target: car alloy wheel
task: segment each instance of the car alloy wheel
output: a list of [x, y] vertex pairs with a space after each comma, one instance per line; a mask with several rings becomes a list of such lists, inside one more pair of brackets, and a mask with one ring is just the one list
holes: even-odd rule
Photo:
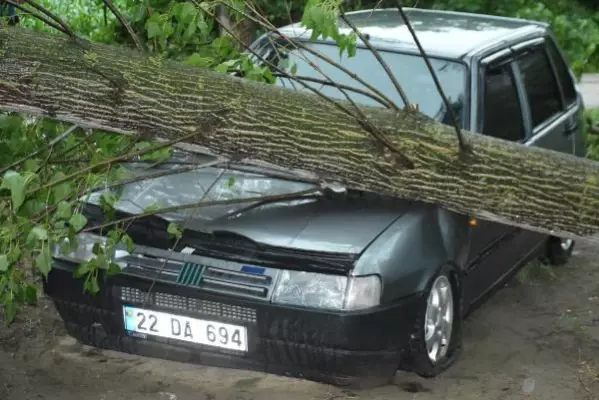
[[572, 255], [575, 244], [575, 242], [573, 239], [565, 238], [560, 238], [553, 236], [548, 238], [545, 254], [541, 256], [542, 261], [551, 265], [556, 266], [566, 264], [569, 259]]
[[430, 378], [437, 376], [450, 367], [457, 359], [462, 350], [461, 311], [461, 277], [456, 267], [450, 264], [445, 264], [439, 268], [436, 275], [431, 278], [421, 299], [419, 310], [414, 326], [409, 347], [404, 352], [400, 360], [399, 369], [401, 370], [413, 372], [423, 377]]
[[453, 323], [454, 306], [452, 286], [448, 278], [444, 275], [440, 275], [435, 280], [428, 295], [426, 312], [424, 323], [424, 337], [428, 356], [431, 362], [435, 364], [446, 356], [448, 351], [452, 333]]
[[572, 239], [561, 239], [560, 241], [560, 245], [563, 250], [565, 251], [569, 251], [572, 246], [574, 242]]

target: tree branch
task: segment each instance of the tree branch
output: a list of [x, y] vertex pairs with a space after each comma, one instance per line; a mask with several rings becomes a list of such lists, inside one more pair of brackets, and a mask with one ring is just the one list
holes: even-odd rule
[[379, 63], [384, 69], [386, 73], [392, 82], [398, 93], [402, 99], [406, 108], [410, 106], [409, 100], [406, 94], [397, 80], [394, 74], [390, 69], [387, 63], [382, 58], [378, 50], [374, 48], [367, 37], [359, 31], [357, 27], [346, 17], [343, 11], [341, 11], [340, 16], [343, 21], [353, 30], [364, 43], [371, 52], [375, 57]]
[[460, 149], [464, 152], [470, 151], [469, 145], [465, 141], [461, 132], [460, 124], [454, 111], [453, 108], [448, 100], [435, 72], [426, 53], [419, 40], [413, 28], [404, 11], [400, 0], [396, 0], [398, 10], [405, 24], [412, 36], [428, 68], [438, 92], [442, 99], [452, 119], [453, 125], [457, 136]]
[[112, 0], [103, 0], [106, 7], [107, 6], [119, 21], [126, 29], [130, 35], [139, 51], [143, 52], [144, 48], [139, 38], [128, 22], [113, 3]]
[[53, 20], [62, 27], [62, 31], [76, 40], [77, 36], [63, 20], [47, 9], [36, 2], [32, 0], [23, 0], [24, 3], [28, 4]]

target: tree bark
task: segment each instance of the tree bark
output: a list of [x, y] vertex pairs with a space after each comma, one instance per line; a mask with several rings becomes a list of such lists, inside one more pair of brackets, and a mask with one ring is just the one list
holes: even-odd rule
[[327, 181], [337, 181], [351, 188], [437, 204], [454, 211], [546, 233], [591, 238], [599, 229], [599, 163], [539, 148], [533, 148], [468, 132], [463, 133], [473, 151], [464, 157], [460, 152], [454, 130], [414, 111], [395, 112], [376, 108], [362, 108], [372, 124], [387, 136], [390, 142], [414, 163], [414, 168], [405, 168], [398, 162], [395, 154], [385, 148], [355, 120], [331, 103], [309, 93], [275, 87], [159, 59], [115, 47], [76, 41], [65, 36], [9, 28], [0, 32], [0, 109], [44, 115], [83, 126], [123, 133], [172, 139], [198, 130], [218, 114], [220, 128], [199, 134], [190, 141], [207, 148], [214, 153], [229, 157], [246, 157], [291, 169], [306, 170]]

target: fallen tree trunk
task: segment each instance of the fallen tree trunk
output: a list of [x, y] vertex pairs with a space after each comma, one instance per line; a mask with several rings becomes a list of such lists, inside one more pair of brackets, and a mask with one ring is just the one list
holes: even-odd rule
[[406, 168], [354, 119], [332, 104], [312, 94], [274, 87], [146, 56], [115, 47], [76, 41], [65, 36], [11, 28], [0, 31], [0, 109], [44, 115], [83, 126], [123, 133], [172, 139], [196, 131], [214, 118], [214, 113], [220, 115], [219, 128], [189, 140], [221, 155], [232, 157], [246, 157], [275, 164], [286, 168], [306, 170], [327, 181], [337, 181], [351, 188], [433, 203], [458, 212], [546, 233], [590, 237], [599, 231], [599, 163], [547, 150], [532, 148], [471, 133], [464, 134], [474, 151], [461, 158], [456, 135], [452, 128], [436, 122], [415, 111], [394, 112], [382, 109], [363, 108], [371, 123], [379, 128], [399, 150], [413, 162], [414, 168]]

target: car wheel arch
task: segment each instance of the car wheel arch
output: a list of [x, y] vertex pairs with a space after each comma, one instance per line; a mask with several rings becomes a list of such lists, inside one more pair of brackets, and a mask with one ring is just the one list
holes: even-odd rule
[[[354, 271], [355, 275], [377, 274], [381, 276], [383, 287], [383, 293], [382, 302], [391, 301], [423, 291], [431, 278], [444, 264], [450, 263], [459, 271], [463, 271], [465, 261], [469, 248], [469, 235], [467, 219], [460, 215], [443, 210], [439, 211], [439, 207], [426, 205], [394, 222], [364, 252], [356, 264]], [[459, 237], [459, 240], [450, 239], [452, 235]]]

